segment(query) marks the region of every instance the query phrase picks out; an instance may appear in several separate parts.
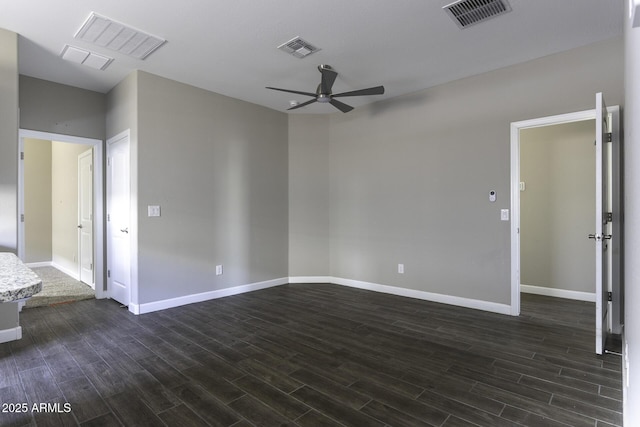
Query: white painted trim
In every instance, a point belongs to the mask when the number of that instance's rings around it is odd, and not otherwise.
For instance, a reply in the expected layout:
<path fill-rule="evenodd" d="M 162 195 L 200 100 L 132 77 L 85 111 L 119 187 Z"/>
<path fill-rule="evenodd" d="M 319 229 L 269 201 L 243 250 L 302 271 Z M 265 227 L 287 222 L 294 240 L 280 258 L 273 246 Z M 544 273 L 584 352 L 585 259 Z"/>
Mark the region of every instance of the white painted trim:
<path fill-rule="evenodd" d="M 386 285 L 329 276 L 295 276 L 289 278 L 289 283 L 307 283 L 311 284 L 318 283 L 328 283 L 378 292 L 413 298 L 435 302 L 503 314 L 511 315 L 511 309 L 510 305 L 441 294 Z"/>
<path fill-rule="evenodd" d="M 143 314 L 166 309 L 199 302 L 245 293 L 282 285 L 289 283 L 289 278 L 285 277 L 281 278 L 260 282 L 212 291 L 196 294 L 187 295 L 179 297 L 142 304 L 129 304 L 129 311 L 135 314 Z"/>
<path fill-rule="evenodd" d="M 51 266 L 62 272 L 67 275 L 73 278 L 74 280 L 79 281 L 79 276 L 77 271 L 74 271 L 66 268 L 60 265 L 55 262 L 51 262 Z"/>
<path fill-rule="evenodd" d="M 596 302 L 596 294 L 588 292 L 576 291 L 552 288 L 542 286 L 528 285 L 521 284 L 520 287 L 521 292 L 526 293 L 560 298 L 583 301 L 592 302 Z"/>
<path fill-rule="evenodd" d="M 22 330 L 21 326 L 16 326 L 18 327 L 2 330 L 0 330 L 0 343 L 10 342 L 11 341 L 20 340 L 22 337 Z"/>
<path fill-rule="evenodd" d="M 94 261 L 96 298 L 101 299 L 107 296 L 104 288 L 106 273 L 104 262 L 104 196 L 103 185 L 104 181 L 103 162 L 104 141 L 96 139 L 68 135 L 23 129 L 19 129 L 19 153 L 24 151 L 24 138 L 29 138 L 80 144 L 93 145 L 93 153 L 94 177 L 94 202 Z M 24 173 L 23 162 L 18 159 L 18 189 L 18 255 L 22 260 L 24 257 L 24 224 L 20 220 L 20 216 L 24 211 Z"/>
<path fill-rule="evenodd" d="M 508 304 L 504 304 L 428 292 L 349 279 L 326 276 L 296 276 L 281 278 L 223 289 L 141 304 L 129 303 L 129 311 L 136 315 L 148 313 L 194 303 L 265 289 L 290 283 L 306 284 L 328 283 L 406 297 L 491 312 L 507 315 L 511 314 L 511 308 Z"/>
<path fill-rule="evenodd" d="M 289 277 L 289 283 L 303 284 L 304 283 L 333 283 L 334 278 L 330 276 L 297 276 L 293 277 Z"/>
<path fill-rule="evenodd" d="M 53 265 L 52 261 L 49 261 L 45 262 L 41 262 L 25 263 L 25 267 L 26 266 L 30 268 L 47 267 L 52 267 Z"/>

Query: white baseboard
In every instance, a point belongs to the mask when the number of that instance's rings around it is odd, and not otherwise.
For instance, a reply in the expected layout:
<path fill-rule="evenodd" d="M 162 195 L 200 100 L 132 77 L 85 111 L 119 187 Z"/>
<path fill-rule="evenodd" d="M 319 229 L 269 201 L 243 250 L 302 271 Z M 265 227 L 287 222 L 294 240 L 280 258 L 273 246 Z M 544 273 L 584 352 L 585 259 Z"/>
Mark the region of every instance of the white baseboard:
<path fill-rule="evenodd" d="M 289 277 L 289 283 L 329 283 L 390 294 L 435 302 L 457 306 L 510 315 L 512 310 L 510 305 L 447 295 L 392 286 L 384 285 L 361 281 L 334 277 L 314 276 L 306 276 L 302 277 Z"/>
<path fill-rule="evenodd" d="M 520 284 L 520 291 L 524 293 L 555 297 L 576 300 L 591 302 L 596 302 L 596 297 L 595 293 L 568 290 L 544 287 L 540 286 L 528 285 Z"/>
<path fill-rule="evenodd" d="M 294 277 L 289 277 L 289 283 L 301 284 L 302 283 L 333 283 L 333 278 L 329 276 L 298 276 Z"/>
<path fill-rule="evenodd" d="M 135 314 L 143 314 L 175 307 L 224 297 L 268 288 L 286 284 L 289 282 L 287 277 L 244 285 L 212 291 L 178 297 L 169 299 L 140 304 L 129 304 L 129 311 Z"/>
<path fill-rule="evenodd" d="M 79 281 L 79 278 L 78 271 L 72 271 L 52 261 L 51 266 L 64 273 L 71 277 L 75 280 Z"/>
<path fill-rule="evenodd" d="M 22 338 L 22 330 L 21 326 L 16 326 L 18 327 L 2 330 L 0 330 L 0 343 L 3 343 L 18 340 Z"/>
<path fill-rule="evenodd" d="M 25 263 L 25 267 L 26 266 L 30 268 L 47 267 L 53 266 L 51 261 L 48 261 L 44 262 L 39 262 Z"/>

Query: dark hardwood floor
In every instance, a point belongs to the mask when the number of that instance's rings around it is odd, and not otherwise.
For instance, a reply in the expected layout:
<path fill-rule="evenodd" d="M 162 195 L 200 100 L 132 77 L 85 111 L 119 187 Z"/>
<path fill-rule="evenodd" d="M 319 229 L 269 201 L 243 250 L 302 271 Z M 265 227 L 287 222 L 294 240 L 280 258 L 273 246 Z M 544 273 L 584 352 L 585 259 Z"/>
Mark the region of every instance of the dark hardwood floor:
<path fill-rule="evenodd" d="M 521 316 L 517 318 L 326 284 L 315 285 L 287 285 L 139 316 L 132 315 L 112 301 L 92 300 L 52 307 L 25 310 L 21 315 L 24 337 L 20 341 L 0 344 L 0 397 L 2 426 L 162 426 L 358 426 L 602 426 L 621 425 L 621 359 L 612 353 L 601 357 L 594 354 L 593 304 L 523 294 Z"/>

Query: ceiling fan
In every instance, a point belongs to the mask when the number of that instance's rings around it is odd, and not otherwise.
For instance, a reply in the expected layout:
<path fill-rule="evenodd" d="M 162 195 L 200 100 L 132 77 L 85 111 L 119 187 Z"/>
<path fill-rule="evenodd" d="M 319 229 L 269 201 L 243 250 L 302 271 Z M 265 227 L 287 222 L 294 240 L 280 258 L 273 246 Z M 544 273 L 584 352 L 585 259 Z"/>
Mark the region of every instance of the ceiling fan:
<path fill-rule="evenodd" d="M 317 67 L 322 76 L 321 81 L 317 88 L 316 93 L 307 92 L 271 87 L 266 87 L 269 89 L 308 96 L 315 98 L 306 102 L 293 106 L 287 110 L 294 110 L 306 106 L 315 102 L 324 103 L 329 103 L 344 113 L 351 111 L 354 108 L 334 98 L 341 97 L 375 95 L 379 95 L 384 94 L 384 86 L 379 86 L 336 94 L 332 94 L 331 90 L 338 74 L 331 66 L 322 64 Z"/>

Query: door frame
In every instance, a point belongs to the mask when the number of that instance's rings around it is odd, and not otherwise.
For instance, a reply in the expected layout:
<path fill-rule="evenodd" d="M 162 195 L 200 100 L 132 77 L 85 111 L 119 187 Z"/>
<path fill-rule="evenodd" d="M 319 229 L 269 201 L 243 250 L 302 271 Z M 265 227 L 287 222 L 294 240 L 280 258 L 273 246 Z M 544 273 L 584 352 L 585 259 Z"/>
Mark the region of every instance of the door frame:
<path fill-rule="evenodd" d="M 510 142 L 511 192 L 511 314 L 516 316 L 520 314 L 520 199 L 520 130 L 596 119 L 596 113 L 595 109 L 538 118 L 511 123 Z M 614 237 L 611 241 L 611 274 L 609 278 L 610 289 L 613 293 L 613 299 L 609 319 L 609 329 L 615 334 L 621 333 L 622 328 L 620 319 L 621 301 L 621 265 L 621 228 L 620 157 L 620 106 L 607 107 L 607 111 L 611 117 L 611 130 L 612 134 L 611 155 L 612 169 L 616 172 L 611 175 L 612 191 L 613 232 Z"/>
<path fill-rule="evenodd" d="M 24 223 L 21 219 L 24 212 L 24 165 L 19 154 L 24 152 L 24 139 L 28 138 L 77 144 L 91 145 L 93 149 L 94 178 L 93 184 L 94 221 L 93 225 L 94 241 L 94 261 L 95 297 L 99 299 L 108 297 L 105 288 L 104 228 L 104 193 L 103 156 L 104 144 L 103 140 L 24 129 L 19 129 L 18 136 L 18 222 L 18 256 L 23 260 L 25 253 L 25 236 Z"/>

